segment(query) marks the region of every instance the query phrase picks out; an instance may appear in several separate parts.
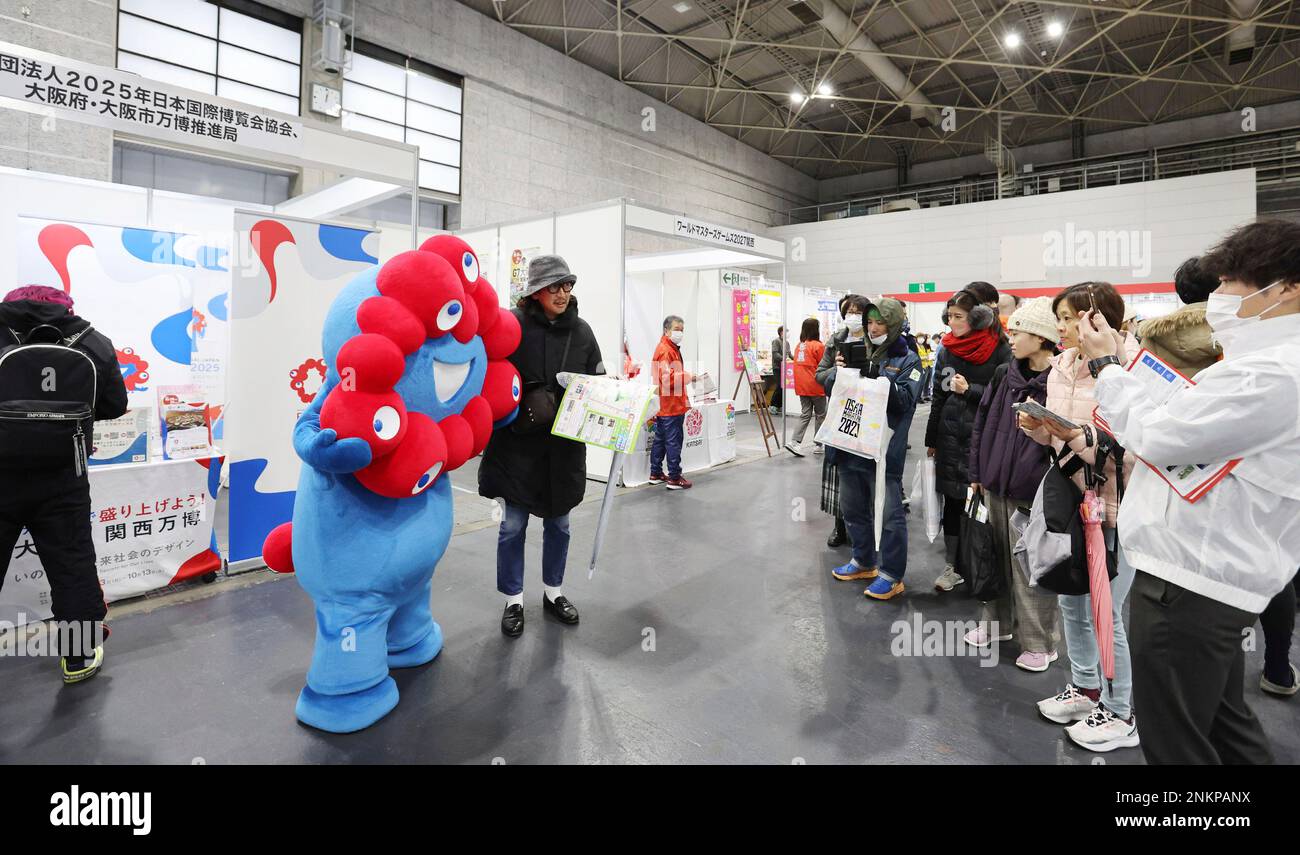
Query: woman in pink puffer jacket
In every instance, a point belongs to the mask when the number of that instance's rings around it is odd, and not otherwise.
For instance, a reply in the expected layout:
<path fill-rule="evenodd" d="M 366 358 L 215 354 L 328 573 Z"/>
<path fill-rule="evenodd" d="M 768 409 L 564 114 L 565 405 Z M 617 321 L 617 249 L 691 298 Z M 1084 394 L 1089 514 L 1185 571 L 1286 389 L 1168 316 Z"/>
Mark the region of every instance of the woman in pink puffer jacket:
<path fill-rule="evenodd" d="M 1051 721 L 1067 725 L 1066 734 L 1079 746 L 1099 752 L 1140 745 L 1132 707 L 1132 672 L 1126 632 L 1123 621 L 1123 605 L 1136 574 L 1115 541 L 1118 500 L 1114 457 L 1106 457 L 1100 472 L 1106 480 L 1099 490 L 1107 508 L 1104 523 L 1107 546 L 1117 546 L 1118 575 L 1111 583 L 1113 608 L 1115 675 L 1103 692 L 1099 666 L 1100 654 L 1092 622 L 1090 595 L 1058 597 L 1072 675 L 1063 692 L 1038 702 L 1039 713 Z M 1051 444 L 1059 453 L 1066 445 L 1090 465 L 1096 465 L 1096 430 L 1093 421 L 1095 382 L 1079 349 L 1078 316 L 1094 306 L 1117 330 L 1124 319 L 1125 303 L 1112 284 L 1090 281 L 1069 287 L 1054 298 L 1052 307 L 1064 352 L 1054 358 L 1047 383 L 1047 409 L 1089 428 L 1070 431 L 1023 415 L 1019 417 L 1022 429 L 1040 444 Z M 1129 336 L 1120 357 L 1125 363 L 1138 353 L 1137 342 Z M 1135 458 L 1127 454 L 1124 459 L 1124 481 L 1130 481 Z M 1084 489 L 1084 472 L 1074 475 L 1075 484 Z"/>

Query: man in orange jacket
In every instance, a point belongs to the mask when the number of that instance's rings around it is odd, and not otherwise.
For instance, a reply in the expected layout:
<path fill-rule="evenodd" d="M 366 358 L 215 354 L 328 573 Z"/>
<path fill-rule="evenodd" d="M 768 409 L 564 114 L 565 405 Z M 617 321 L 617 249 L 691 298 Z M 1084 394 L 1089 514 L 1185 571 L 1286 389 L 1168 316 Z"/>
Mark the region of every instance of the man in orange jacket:
<path fill-rule="evenodd" d="M 669 490 L 689 489 L 693 484 L 682 476 L 681 465 L 684 418 L 690 407 L 685 385 L 694 381 L 694 375 L 685 371 L 680 349 L 684 334 L 684 322 L 681 317 L 670 315 L 663 321 L 663 335 L 652 357 L 653 376 L 658 388 L 660 404 L 656 420 L 654 441 L 652 446 L 650 484 L 665 483 Z M 666 454 L 667 460 L 667 478 L 663 472 L 663 461 Z"/>

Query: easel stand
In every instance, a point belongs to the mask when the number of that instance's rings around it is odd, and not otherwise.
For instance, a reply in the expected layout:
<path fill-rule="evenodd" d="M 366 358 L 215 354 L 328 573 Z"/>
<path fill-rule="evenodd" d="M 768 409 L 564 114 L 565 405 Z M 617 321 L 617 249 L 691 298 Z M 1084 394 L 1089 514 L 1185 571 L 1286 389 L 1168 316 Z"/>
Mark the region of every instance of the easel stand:
<path fill-rule="evenodd" d="M 776 441 L 779 450 L 779 442 L 761 381 L 757 383 L 750 377 L 746 368 L 742 366 L 742 376 L 738 379 L 736 388 L 733 392 L 732 399 L 736 399 L 742 382 L 747 381 L 750 389 L 751 409 L 756 416 L 764 441 L 768 456 L 772 457 L 772 449 L 769 443 L 769 439 Z"/>

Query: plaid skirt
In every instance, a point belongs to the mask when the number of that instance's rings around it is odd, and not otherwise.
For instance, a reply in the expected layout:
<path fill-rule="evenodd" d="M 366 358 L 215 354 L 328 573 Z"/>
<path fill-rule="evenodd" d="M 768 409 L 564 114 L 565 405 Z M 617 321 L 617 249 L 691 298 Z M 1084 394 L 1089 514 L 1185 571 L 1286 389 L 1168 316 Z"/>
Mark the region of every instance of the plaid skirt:
<path fill-rule="evenodd" d="M 840 487 L 837 467 L 827 460 L 823 458 L 822 473 L 822 484 L 820 508 L 824 512 L 838 518 L 842 516 L 840 508 Z"/>

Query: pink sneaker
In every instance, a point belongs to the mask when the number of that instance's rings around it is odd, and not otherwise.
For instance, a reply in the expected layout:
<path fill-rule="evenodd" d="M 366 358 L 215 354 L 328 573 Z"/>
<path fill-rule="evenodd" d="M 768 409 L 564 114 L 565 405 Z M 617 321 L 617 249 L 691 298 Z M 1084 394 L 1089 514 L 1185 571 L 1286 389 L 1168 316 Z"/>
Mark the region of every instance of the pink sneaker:
<path fill-rule="evenodd" d="M 1050 664 L 1058 658 L 1056 651 L 1049 654 L 1040 652 L 1024 651 L 1016 660 L 1015 665 L 1024 670 L 1032 672 L 1043 672 L 1047 670 Z"/>
<path fill-rule="evenodd" d="M 989 627 L 982 623 L 978 628 L 969 632 L 964 635 L 963 639 L 966 644 L 981 648 L 989 647 L 994 641 L 1000 642 L 1009 641 L 1013 638 L 1010 633 L 993 636 L 989 631 Z"/>

